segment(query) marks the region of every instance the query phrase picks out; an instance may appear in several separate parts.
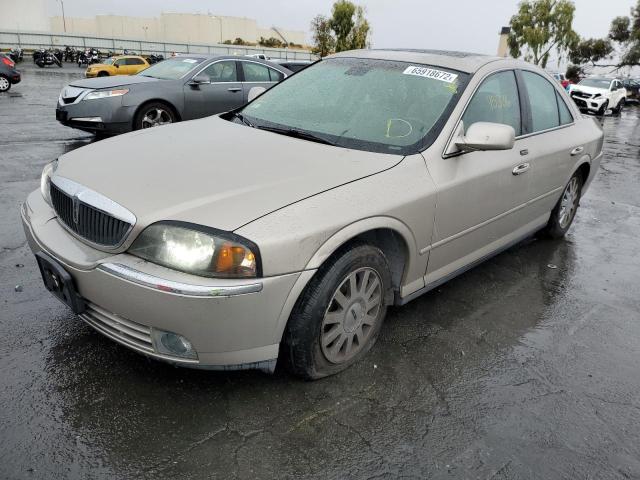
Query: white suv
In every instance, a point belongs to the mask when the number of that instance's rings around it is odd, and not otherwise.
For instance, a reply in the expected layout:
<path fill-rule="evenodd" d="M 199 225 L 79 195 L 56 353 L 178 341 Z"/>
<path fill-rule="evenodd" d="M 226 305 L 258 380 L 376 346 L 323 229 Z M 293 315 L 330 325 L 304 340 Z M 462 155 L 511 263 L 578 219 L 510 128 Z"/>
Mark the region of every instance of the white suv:
<path fill-rule="evenodd" d="M 599 115 L 603 115 L 608 109 L 612 109 L 614 113 L 619 113 L 623 108 L 625 101 L 627 92 L 620 80 L 600 77 L 592 77 L 590 78 L 585 78 L 576 85 L 570 85 L 570 95 L 578 107 L 583 111 L 593 112 Z"/>

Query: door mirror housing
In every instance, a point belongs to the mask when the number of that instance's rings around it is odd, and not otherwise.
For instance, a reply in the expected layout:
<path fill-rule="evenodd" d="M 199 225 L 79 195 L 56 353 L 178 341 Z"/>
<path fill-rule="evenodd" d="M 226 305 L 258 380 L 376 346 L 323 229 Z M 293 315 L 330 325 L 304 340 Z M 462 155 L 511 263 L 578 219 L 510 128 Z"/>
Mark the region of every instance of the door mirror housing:
<path fill-rule="evenodd" d="M 211 79 L 209 75 L 203 72 L 200 72 L 191 79 L 190 85 L 195 86 L 196 86 L 204 84 L 209 84 L 211 83 Z"/>
<path fill-rule="evenodd" d="M 253 87 L 249 90 L 247 102 L 250 102 L 259 96 L 267 90 L 263 87 L 259 87 L 255 86 L 257 87 Z"/>
<path fill-rule="evenodd" d="M 476 122 L 469 126 L 464 134 L 456 140 L 455 145 L 464 152 L 477 151 L 502 150 L 508 150 L 513 148 L 515 140 L 515 131 L 513 127 L 508 125 L 489 122 Z"/>

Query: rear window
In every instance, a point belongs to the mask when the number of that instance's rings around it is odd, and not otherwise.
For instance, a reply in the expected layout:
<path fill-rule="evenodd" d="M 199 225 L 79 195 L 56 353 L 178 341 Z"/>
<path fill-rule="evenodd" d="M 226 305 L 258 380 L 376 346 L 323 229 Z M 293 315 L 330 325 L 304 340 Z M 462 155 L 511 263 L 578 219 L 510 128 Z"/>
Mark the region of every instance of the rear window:
<path fill-rule="evenodd" d="M 144 70 L 140 73 L 138 75 L 162 79 L 178 79 L 183 77 L 197 66 L 205 60 L 203 58 L 191 57 L 175 57 L 155 64 Z"/>

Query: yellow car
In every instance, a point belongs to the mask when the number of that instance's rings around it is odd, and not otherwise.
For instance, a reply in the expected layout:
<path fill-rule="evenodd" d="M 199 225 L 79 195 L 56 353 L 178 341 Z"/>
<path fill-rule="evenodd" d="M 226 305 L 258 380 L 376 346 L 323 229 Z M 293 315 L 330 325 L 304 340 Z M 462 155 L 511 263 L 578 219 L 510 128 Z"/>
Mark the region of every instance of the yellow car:
<path fill-rule="evenodd" d="M 149 65 L 148 61 L 144 58 L 140 56 L 132 56 L 129 55 L 125 56 L 112 57 L 99 64 L 92 64 L 88 66 L 85 75 L 87 78 L 107 76 L 124 75 L 132 75 L 137 73 L 142 70 L 146 69 Z"/>

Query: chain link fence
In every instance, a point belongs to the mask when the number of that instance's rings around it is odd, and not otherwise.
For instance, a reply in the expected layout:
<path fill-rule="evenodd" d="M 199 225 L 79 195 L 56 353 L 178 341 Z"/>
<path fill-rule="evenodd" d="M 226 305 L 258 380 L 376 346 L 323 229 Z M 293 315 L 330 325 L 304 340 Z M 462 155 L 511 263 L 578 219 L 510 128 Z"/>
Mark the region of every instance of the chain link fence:
<path fill-rule="evenodd" d="M 174 53 L 193 53 L 219 55 L 248 55 L 263 54 L 270 58 L 292 60 L 317 60 L 316 56 L 309 51 L 284 48 L 271 48 L 217 44 L 201 44 L 158 42 L 128 39 L 95 37 L 76 35 L 39 33 L 8 31 L 0 31 L 0 49 L 4 50 L 18 47 L 28 50 L 71 47 L 78 49 L 93 48 L 103 51 L 110 51 L 116 53 L 121 53 L 125 50 L 143 54 L 162 54 L 166 57 Z"/>

